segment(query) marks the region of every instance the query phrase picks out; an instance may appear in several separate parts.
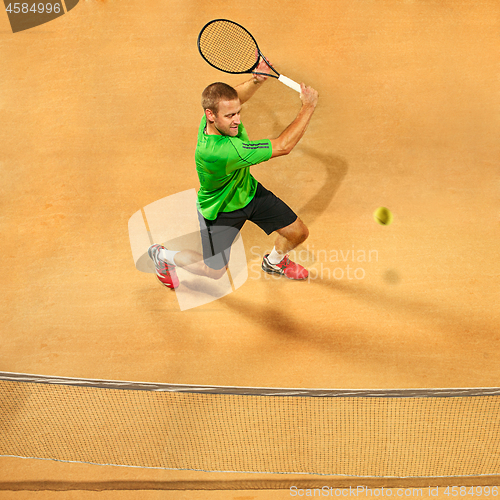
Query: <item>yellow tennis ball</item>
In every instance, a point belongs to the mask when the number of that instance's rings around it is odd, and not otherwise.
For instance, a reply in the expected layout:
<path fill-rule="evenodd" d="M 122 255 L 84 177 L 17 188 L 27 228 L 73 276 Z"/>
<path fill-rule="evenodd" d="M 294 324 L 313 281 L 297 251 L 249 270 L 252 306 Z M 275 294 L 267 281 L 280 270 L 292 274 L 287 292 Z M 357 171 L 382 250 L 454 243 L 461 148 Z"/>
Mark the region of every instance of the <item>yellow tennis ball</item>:
<path fill-rule="evenodd" d="M 385 207 L 380 207 L 375 210 L 375 211 L 373 215 L 376 222 L 382 225 L 390 225 L 393 219 L 393 216 L 390 210 Z"/>

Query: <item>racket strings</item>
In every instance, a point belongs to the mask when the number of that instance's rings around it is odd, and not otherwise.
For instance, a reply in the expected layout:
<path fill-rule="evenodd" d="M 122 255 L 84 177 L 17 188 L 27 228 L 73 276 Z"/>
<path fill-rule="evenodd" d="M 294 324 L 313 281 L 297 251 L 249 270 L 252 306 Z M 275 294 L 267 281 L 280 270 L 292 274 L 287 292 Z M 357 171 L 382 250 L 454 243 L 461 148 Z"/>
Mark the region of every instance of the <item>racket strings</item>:
<path fill-rule="evenodd" d="M 244 29 L 238 25 L 231 22 L 223 21 L 216 21 L 207 26 L 200 36 L 199 43 L 200 51 L 207 61 L 218 69 L 227 72 L 240 73 L 249 71 L 255 64 L 259 56 L 257 46 L 251 35 Z"/>

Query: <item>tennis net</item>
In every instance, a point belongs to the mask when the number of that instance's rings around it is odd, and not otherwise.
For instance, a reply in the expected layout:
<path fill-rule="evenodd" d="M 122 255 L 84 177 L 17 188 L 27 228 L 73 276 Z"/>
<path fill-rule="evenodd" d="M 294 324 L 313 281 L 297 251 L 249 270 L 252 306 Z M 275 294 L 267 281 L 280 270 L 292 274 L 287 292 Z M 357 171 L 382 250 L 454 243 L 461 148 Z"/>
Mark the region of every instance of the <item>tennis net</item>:
<path fill-rule="evenodd" d="M 453 389 L 357 390 L 287 389 L 176 385 L 65 378 L 0 372 L 0 456 L 47 459 L 98 464 L 183 470 L 271 473 L 300 473 L 360 477 L 456 477 L 500 474 L 500 388 Z"/>

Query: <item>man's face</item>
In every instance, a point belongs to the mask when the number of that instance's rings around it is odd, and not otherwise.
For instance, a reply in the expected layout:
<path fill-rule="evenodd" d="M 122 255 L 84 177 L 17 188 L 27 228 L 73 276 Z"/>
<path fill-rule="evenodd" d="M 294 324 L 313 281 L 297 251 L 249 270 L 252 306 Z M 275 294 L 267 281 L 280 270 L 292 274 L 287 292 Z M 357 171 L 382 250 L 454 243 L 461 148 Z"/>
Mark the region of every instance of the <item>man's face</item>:
<path fill-rule="evenodd" d="M 238 126 L 241 122 L 240 120 L 241 104 L 239 99 L 228 101 L 219 101 L 219 109 L 217 114 L 213 114 L 210 110 L 207 110 L 207 119 L 212 122 L 221 135 L 225 135 L 235 137 L 238 133 Z"/>

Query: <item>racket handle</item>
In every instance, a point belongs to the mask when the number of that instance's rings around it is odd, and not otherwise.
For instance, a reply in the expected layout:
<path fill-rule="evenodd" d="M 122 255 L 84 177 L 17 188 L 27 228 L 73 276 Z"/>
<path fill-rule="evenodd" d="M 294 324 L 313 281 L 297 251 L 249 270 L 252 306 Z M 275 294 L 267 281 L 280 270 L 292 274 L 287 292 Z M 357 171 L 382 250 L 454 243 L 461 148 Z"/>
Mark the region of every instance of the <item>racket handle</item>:
<path fill-rule="evenodd" d="M 279 81 L 293 89 L 300 93 L 301 89 L 300 84 L 283 75 L 280 75 L 278 79 Z"/>

